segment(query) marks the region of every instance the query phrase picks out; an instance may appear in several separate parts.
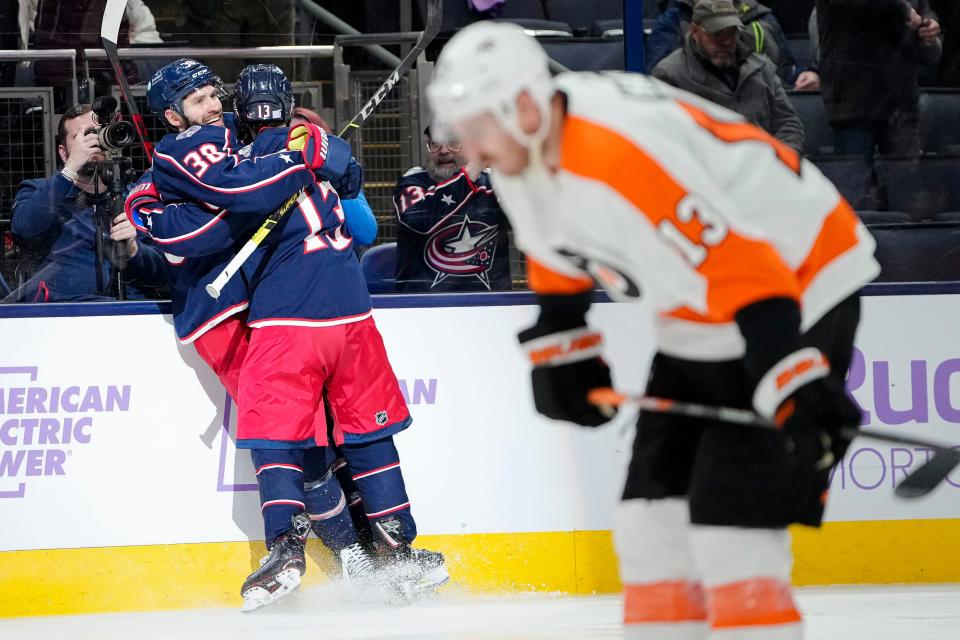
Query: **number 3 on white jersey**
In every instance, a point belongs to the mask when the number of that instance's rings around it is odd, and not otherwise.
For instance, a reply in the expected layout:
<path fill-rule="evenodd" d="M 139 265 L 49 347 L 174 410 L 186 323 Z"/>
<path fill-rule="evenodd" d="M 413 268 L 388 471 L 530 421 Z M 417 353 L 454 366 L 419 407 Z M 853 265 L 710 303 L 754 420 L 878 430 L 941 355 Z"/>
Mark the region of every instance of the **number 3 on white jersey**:
<path fill-rule="evenodd" d="M 190 152 L 184 156 L 184 163 L 194 170 L 196 177 L 200 178 L 204 175 L 211 165 L 221 161 L 228 156 L 219 150 L 213 143 L 205 143 L 196 150 Z"/>

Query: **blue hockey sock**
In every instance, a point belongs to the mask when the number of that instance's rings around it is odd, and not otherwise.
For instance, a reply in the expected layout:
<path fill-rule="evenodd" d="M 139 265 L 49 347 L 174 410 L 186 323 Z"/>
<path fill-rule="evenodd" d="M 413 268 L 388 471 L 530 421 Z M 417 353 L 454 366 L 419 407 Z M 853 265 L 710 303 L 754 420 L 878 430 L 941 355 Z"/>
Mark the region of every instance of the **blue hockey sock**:
<path fill-rule="evenodd" d="M 324 545 L 335 552 L 357 542 L 358 538 L 348 506 L 346 497 L 337 479 L 335 469 L 339 461 L 335 461 L 320 478 L 306 483 L 305 488 L 305 496 L 306 510 L 314 524 L 313 529 Z"/>
<path fill-rule="evenodd" d="M 416 525 L 410 510 L 410 503 L 405 488 L 399 460 L 399 456 L 392 437 L 359 444 L 345 444 L 340 447 L 352 479 L 362 499 L 366 514 L 372 525 L 378 520 L 392 516 L 403 524 L 403 536 L 406 542 L 412 542 L 416 536 Z"/>
<path fill-rule="evenodd" d="M 278 536 L 290 529 L 292 516 L 305 510 L 305 502 L 303 474 L 303 449 L 250 449 L 261 500 L 261 511 L 264 523 L 265 539 L 268 549 Z"/>

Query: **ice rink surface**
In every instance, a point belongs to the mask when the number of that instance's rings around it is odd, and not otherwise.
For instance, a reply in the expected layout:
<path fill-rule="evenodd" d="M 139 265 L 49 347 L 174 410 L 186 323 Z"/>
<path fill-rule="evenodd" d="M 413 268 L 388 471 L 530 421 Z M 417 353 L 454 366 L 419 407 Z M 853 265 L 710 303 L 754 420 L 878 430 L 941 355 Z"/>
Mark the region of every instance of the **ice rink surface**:
<path fill-rule="evenodd" d="M 283 602 L 251 614 L 241 614 L 239 610 L 215 609 L 170 612 L 49 617 L 0 620 L 0 638 L 23 640 L 194 640 L 289 640 L 293 638 L 332 640 L 375 639 L 418 640 L 572 640 L 619 638 L 620 599 L 615 596 L 569 597 L 538 594 L 500 597 L 466 596 L 448 590 L 435 598 L 405 606 L 386 606 L 345 593 L 337 584 L 328 584 L 292 595 Z M 806 640 L 881 640 L 885 639 L 938 640 L 960 639 L 960 585 L 946 586 L 842 587 L 800 589 L 799 600 L 807 621 Z"/>

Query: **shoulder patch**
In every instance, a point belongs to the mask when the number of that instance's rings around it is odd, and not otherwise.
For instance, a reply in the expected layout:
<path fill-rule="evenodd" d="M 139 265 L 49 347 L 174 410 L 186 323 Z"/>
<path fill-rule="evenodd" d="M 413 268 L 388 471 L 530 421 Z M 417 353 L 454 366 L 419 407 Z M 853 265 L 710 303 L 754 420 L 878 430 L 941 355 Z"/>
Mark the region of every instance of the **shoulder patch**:
<path fill-rule="evenodd" d="M 237 153 L 241 156 L 245 158 L 249 158 L 251 154 L 252 150 L 252 144 L 249 144 L 239 149 Z"/>
<path fill-rule="evenodd" d="M 181 132 L 177 135 L 176 139 L 179 140 L 185 139 L 190 137 L 200 130 L 201 127 L 198 125 L 194 125 Z"/>

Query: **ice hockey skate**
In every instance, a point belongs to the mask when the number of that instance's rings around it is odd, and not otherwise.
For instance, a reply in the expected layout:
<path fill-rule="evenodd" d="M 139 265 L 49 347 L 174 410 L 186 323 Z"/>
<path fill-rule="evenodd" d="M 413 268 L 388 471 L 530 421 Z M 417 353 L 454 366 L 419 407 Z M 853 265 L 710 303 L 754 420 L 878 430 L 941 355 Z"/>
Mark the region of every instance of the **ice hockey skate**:
<path fill-rule="evenodd" d="M 374 523 L 374 545 L 377 551 L 377 557 L 384 573 L 388 575 L 394 589 L 407 600 L 412 600 L 434 592 L 450 580 L 443 553 L 422 549 L 414 548 L 404 539 L 402 523 L 397 518 L 389 517 Z"/>
<path fill-rule="evenodd" d="M 345 583 L 350 584 L 370 578 L 375 573 L 377 569 L 369 552 L 363 547 L 361 543 L 357 542 L 339 551 L 339 557 L 341 564 L 341 572 L 342 578 Z"/>
<path fill-rule="evenodd" d="M 305 542 L 311 527 L 311 520 L 303 513 L 294 515 L 291 519 L 292 528 L 277 538 L 269 550 L 269 554 L 261 559 L 260 567 L 246 579 L 241 589 L 243 600 L 242 612 L 253 611 L 278 600 L 298 588 L 306 567 L 304 553 Z"/>

